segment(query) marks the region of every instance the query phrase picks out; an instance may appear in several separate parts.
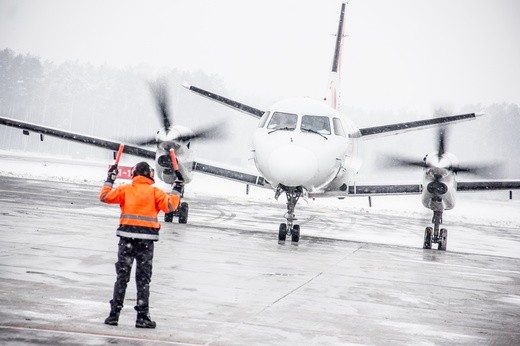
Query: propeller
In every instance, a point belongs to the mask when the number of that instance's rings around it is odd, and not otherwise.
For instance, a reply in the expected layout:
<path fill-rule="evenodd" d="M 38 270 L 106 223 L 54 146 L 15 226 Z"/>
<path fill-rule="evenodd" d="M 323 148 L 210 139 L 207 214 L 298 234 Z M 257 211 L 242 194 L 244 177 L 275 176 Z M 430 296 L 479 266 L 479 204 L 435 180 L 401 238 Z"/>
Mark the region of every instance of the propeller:
<path fill-rule="evenodd" d="M 422 160 L 411 159 L 398 156 L 386 156 L 386 158 L 380 161 L 382 166 L 387 168 L 410 167 L 430 168 L 439 173 L 433 174 L 436 176 L 440 176 L 440 172 L 445 171 L 443 172 L 464 173 L 471 174 L 479 176 L 494 175 L 498 173 L 502 167 L 502 163 L 475 164 L 459 165 L 456 159 L 453 155 L 446 153 L 448 132 L 447 127 L 444 126 L 439 128 L 437 135 L 437 151 L 428 155 Z"/>
<path fill-rule="evenodd" d="M 142 146 L 151 145 L 162 145 L 166 151 L 171 148 L 175 148 L 175 143 L 184 142 L 188 142 L 192 140 L 203 140 L 219 138 L 223 135 L 223 123 L 218 123 L 213 125 L 194 130 L 187 134 L 179 134 L 178 136 L 164 140 L 159 139 L 155 136 L 136 139 L 130 141 L 130 143 Z M 156 104 L 165 134 L 169 134 L 173 123 L 173 117 L 169 109 L 168 90 L 164 80 L 158 80 L 149 84 Z"/>
<path fill-rule="evenodd" d="M 430 162 L 433 160 L 427 160 L 427 156 L 422 160 L 412 159 L 396 156 L 387 156 L 383 161 L 383 166 L 394 168 L 401 167 L 417 167 L 426 168 L 439 167 L 438 165 L 434 165 Z M 437 152 L 435 153 L 437 162 L 440 162 L 446 153 L 446 145 L 447 129 L 444 127 L 440 127 L 438 131 L 437 140 Z"/>

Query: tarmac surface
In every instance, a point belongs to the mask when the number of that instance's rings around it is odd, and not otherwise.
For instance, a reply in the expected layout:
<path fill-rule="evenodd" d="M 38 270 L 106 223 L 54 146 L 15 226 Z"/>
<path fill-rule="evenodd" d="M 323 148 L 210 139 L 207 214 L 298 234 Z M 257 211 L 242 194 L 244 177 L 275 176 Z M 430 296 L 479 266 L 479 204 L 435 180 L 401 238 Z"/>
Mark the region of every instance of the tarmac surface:
<path fill-rule="evenodd" d="M 0 345 L 110 345 L 341 345 L 520 345 L 520 232 L 517 228 L 467 223 L 451 227 L 447 252 L 421 249 L 425 221 L 413 216 L 387 215 L 301 203 L 297 208 L 302 234 L 299 245 L 277 243 L 277 230 L 284 212 L 284 204 L 227 197 L 218 198 L 192 194 L 184 199 L 191 205 L 188 225 L 162 223 L 161 240 L 156 244 L 151 291 L 151 316 L 158 326 L 155 330 L 135 329 L 135 285 L 132 277 L 118 328 L 104 325 L 114 282 L 119 208 L 97 202 L 100 186 L 0 176 Z"/>

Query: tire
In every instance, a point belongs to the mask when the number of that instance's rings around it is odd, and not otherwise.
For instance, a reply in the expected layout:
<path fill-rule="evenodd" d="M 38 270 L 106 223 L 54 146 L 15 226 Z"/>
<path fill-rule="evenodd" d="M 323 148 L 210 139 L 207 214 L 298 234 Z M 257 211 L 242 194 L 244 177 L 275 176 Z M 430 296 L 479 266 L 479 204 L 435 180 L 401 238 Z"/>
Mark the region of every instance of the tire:
<path fill-rule="evenodd" d="M 294 225 L 292 230 L 291 232 L 292 242 L 296 242 L 295 243 L 299 242 L 300 234 L 300 226 L 298 225 Z"/>
<path fill-rule="evenodd" d="M 169 223 L 173 222 L 174 212 L 170 212 L 172 213 L 165 213 L 164 217 L 164 221 Z"/>
<path fill-rule="evenodd" d="M 438 250 L 446 251 L 447 247 L 447 239 L 448 233 L 447 229 L 444 229 L 444 228 L 440 230 L 440 239 L 438 245 Z"/>
<path fill-rule="evenodd" d="M 187 202 L 182 202 L 179 208 L 178 214 L 179 212 L 178 222 L 181 224 L 186 224 L 188 220 L 189 207 Z"/>
<path fill-rule="evenodd" d="M 281 223 L 279 227 L 279 231 L 278 238 L 279 241 L 284 241 L 286 240 L 287 230 L 287 225 L 285 223 Z"/>
<path fill-rule="evenodd" d="M 424 236 L 423 249 L 431 249 L 432 245 L 431 240 L 432 242 L 432 234 L 433 230 L 432 227 L 427 227 L 425 230 Z"/>

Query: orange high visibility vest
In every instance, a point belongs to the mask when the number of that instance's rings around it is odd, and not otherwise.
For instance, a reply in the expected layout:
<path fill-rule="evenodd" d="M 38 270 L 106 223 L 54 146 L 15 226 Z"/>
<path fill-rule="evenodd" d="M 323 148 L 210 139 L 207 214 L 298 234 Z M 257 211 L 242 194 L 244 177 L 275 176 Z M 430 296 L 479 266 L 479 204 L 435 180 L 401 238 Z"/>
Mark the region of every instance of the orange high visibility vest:
<path fill-rule="evenodd" d="M 111 183 L 105 183 L 101 190 L 99 198 L 102 202 L 110 204 L 119 204 L 121 209 L 120 224 L 123 225 L 138 226 L 159 229 L 160 225 L 158 218 L 159 210 L 168 213 L 176 210 L 180 201 L 180 197 L 172 194 L 169 195 L 160 189 L 152 185 L 155 181 L 143 176 L 133 177 L 132 184 L 122 185 L 113 190 Z"/>

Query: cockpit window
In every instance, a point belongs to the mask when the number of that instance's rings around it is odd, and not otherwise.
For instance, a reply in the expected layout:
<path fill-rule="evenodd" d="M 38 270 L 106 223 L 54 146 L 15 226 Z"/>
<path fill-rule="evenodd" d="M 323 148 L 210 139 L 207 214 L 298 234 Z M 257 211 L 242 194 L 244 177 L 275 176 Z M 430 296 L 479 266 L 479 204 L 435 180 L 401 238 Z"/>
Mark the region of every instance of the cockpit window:
<path fill-rule="evenodd" d="M 319 116 L 305 115 L 302 117 L 301 130 L 303 131 L 316 132 L 323 135 L 331 135 L 331 130 L 329 118 L 325 116 Z"/>
<path fill-rule="evenodd" d="M 296 114 L 278 112 L 274 112 L 268 125 L 266 129 L 275 130 L 295 130 L 297 121 L 298 118 Z"/>
<path fill-rule="evenodd" d="M 260 120 L 259 125 L 258 123 L 258 128 L 263 128 L 265 125 L 270 114 L 270 112 L 268 111 L 264 113 Z"/>
<path fill-rule="evenodd" d="M 333 118 L 334 129 L 334 133 L 339 136 L 346 137 L 345 131 L 344 130 L 340 119 L 338 118 Z"/>

